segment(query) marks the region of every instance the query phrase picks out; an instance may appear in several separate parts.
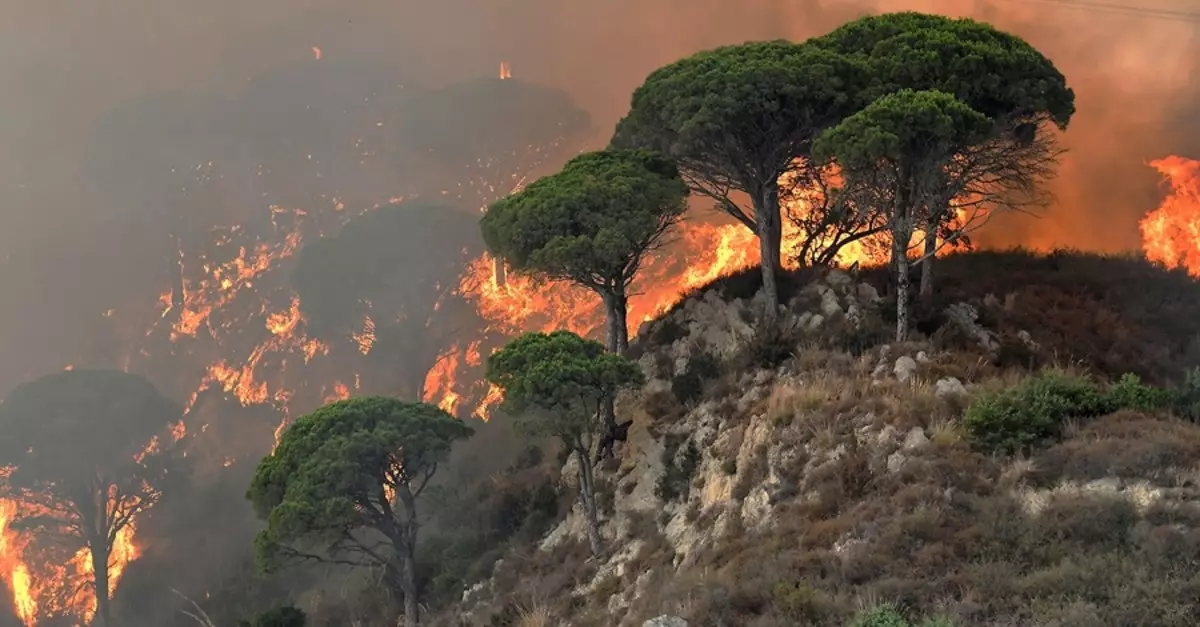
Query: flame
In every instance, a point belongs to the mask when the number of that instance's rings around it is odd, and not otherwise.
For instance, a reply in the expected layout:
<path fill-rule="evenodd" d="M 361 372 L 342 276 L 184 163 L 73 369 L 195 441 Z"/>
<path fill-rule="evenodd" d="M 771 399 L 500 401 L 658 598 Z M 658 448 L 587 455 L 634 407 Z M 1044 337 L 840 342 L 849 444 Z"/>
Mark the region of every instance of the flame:
<path fill-rule="evenodd" d="M 511 70 L 508 62 L 504 61 L 500 61 L 499 78 L 503 80 L 512 78 Z"/>
<path fill-rule="evenodd" d="M 352 338 L 358 346 L 359 351 L 363 355 L 369 354 L 373 347 L 376 340 L 376 328 L 374 320 L 369 316 L 364 316 L 362 332 L 357 332 L 352 334 Z"/>
<path fill-rule="evenodd" d="M 423 397 L 424 402 L 434 403 L 443 410 L 452 414 L 456 413 L 457 407 L 461 397 L 454 389 L 456 385 L 456 376 L 460 360 L 465 355 L 459 348 L 458 344 L 454 344 L 451 348 L 440 355 L 435 364 L 427 374 L 424 384 Z"/>
<path fill-rule="evenodd" d="M 315 60 L 320 60 L 322 57 L 322 49 L 318 46 L 313 45 L 311 48 Z"/>
<path fill-rule="evenodd" d="M 28 539 L 20 537 L 18 533 L 9 527 L 18 512 L 18 504 L 12 501 L 0 500 L 0 573 L 9 587 L 12 595 L 13 606 L 18 616 L 25 625 L 33 625 L 37 615 L 37 603 L 35 599 L 29 570 L 23 560 L 23 552 Z"/>
<path fill-rule="evenodd" d="M 1184 268 L 1190 275 L 1200 277 L 1200 161 L 1174 156 L 1150 162 L 1150 166 L 1156 169 L 1170 187 L 1170 192 L 1159 207 L 1145 216 L 1140 223 L 1144 253 L 1149 260 L 1161 263 L 1169 267 Z"/>

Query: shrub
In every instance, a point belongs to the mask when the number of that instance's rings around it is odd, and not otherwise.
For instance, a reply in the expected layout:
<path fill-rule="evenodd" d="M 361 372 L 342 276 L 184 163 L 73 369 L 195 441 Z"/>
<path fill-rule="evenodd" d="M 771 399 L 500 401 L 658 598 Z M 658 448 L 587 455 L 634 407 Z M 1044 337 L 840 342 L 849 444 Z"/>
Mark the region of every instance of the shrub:
<path fill-rule="evenodd" d="M 1180 417 L 1195 421 L 1200 421 L 1200 368 L 1191 368 L 1186 371 L 1183 384 L 1175 389 L 1175 411 Z"/>
<path fill-rule="evenodd" d="M 689 440 L 681 453 L 679 450 L 683 437 L 676 434 L 668 434 L 662 457 L 664 471 L 657 481 L 655 488 L 655 494 L 666 503 L 687 496 L 690 490 L 690 483 L 699 462 L 700 454 L 694 443 Z"/>
<path fill-rule="evenodd" d="M 746 366 L 772 370 L 777 368 L 785 361 L 793 356 L 799 338 L 787 331 L 779 323 L 767 324 L 759 324 L 744 351 Z"/>
<path fill-rule="evenodd" d="M 963 424 L 978 446 L 989 450 L 1010 453 L 1027 449 L 1037 443 L 1059 435 L 1062 424 L 1069 418 L 1097 416 L 1111 411 L 1107 398 L 1091 380 L 1059 371 L 1047 371 L 1025 381 L 1017 386 L 981 396 L 967 408 Z"/>
<path fill-rule="evenodd" d="M 706 383 L 717 377 L 720 373 L 719 363 L 715 357 L 708 353 L 701 351 L 690 359 L 683 373 L 672 378 L 671 386 L 672 392 L 679 402 L 688 405 L 700 399 L 703 395 Z"/>
<path fill-rule="evenodd" d="M 306 613 L 293 605 L 286 605 L 272 608 L 260 613 L 250 621 L 240 621 L 239 627 L 304 627 L 307 621 Z"/>
<path fill-rule="evenodd" d="M 1127 373 L 1108 389 L 1106 396 L 1106 400 L 1112 412 L 1118 409 L 1127 409 L 1145 412 L 1151 412 L 1166 409 L 1175 405 L 1177 394 L 1172 391 L 1143 384 L 1138 376 Z"/>
<path fill-rule="evenodd" d="M 910 624 L 893 604 L 883 604 L 874 607 L 859 615 L 852 624 L 853 627 L 910 627 Z"/>
<path fill-rule="evenodd" d="M 1190 411 L 1192 401 L 1183 399 L 1196 394 L 1185 389 L 1169 390 L 1143 384 L 1138 376 L 1127 373 L 1105 390 L 1088 378 L 1054 370 L 1044 372 L 1014 387 L 982 396 L 969 406 L 964 417 L 964 425 L 979 446 L 986 449 L 1009 453 L 1027 449 L 1040 442 L 1059 436 L 1063 425 L 1069 418 L 1090 418 L 1123 410 L 1129 410 L 1147 413 L 1171 409 L 1181 412 Z M 1191 385 L 1200 392 L 1200 376 Z"/>

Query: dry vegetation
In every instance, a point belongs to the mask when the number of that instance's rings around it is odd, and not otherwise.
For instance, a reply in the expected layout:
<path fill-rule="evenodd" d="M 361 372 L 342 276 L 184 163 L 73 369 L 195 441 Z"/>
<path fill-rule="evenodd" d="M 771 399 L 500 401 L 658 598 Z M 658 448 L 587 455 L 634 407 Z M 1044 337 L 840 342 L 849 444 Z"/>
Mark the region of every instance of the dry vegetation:
<path fill-rule="evenodd" d="M 1180 273 L 1164 271 L 1139 260 L 1068 253 L 1045 256 L 1016 252 L 966 254 L 948 258 L 938 268 L 943 291 L 919 313 L 920 340 L 908 346 L 880 346 L 889 322 L 884 316 L 870 322 L 882 329 L 834 327 L 779 359 L 773 337 L 751 342 L 737 359 L 707 365 L 642 398 L 634 438 L 623 448 L 610 482 L 617 501 L 635 498 L 636 460 L 656 441 L 665 467 L 657 480 L 658 512 L 629 516 L 609 552 L 633 552 L 614 570 L 589 557 L 581 542 L 567 541 L 546 552 L 520 533 L 507 536 L 485 600 L 466 620 L 451 603 L 439 620 L 448 625 L 635 625 L 663 613 L 685 617 L 692 626 L 903 625 L 1189 626 L 1200 623 L 1200 427 L 1194 423 L 1195 396 L 1161 392 L 1161 387 L 1183 385 L 1187 368 L 1200 365 L 1200 285 Z M 731 506 L 739 506 L 771 472 L 776 483 L 769 524 L 749 528 L 721 507 L 700 506 L 696 493 L 717 489 L 696 476 L 706 457 L 722 458 L 706 481 L 732 482 Z M 991 353 L 949 331 L 941 310 L 955 302 L 972 303 L 1001 346 Z M 684 557 L 667 538 L 664 525 L 676 507 L 697 530 L 725 521 L 723 528 Z M 928 353 L 909 382 L 879 376 L 879 363 L 922 351 Z M 634 348 L 636 355 L 656 354 L 687 331 L 658 325 Z M 764 415 L 770 426 L 771 463 L 765 445 L 746 453 L 750 415 Z M 729 427 L 696 443 L 691 421 L 701 406 Z M 749 273 L 724 279 L 715 286 L 728 298 L 750 296 L 757 277 Z M 775 374 L 761 398 L 742 399 L 748 374 L 763 367 Z M 936 393 L 935 381 L 954 376 L 968 387 L 968 396 Z M 610 609 L 613 598 L 634 589 L 641 593 L 624 607 Z M 784 283 L 785 299 L 809 278 L 797 274 Z M 1120 376 L 1134 372 L 1159 389 Z M 1024 330 L 1033 342 L 1014 340 Z"/>

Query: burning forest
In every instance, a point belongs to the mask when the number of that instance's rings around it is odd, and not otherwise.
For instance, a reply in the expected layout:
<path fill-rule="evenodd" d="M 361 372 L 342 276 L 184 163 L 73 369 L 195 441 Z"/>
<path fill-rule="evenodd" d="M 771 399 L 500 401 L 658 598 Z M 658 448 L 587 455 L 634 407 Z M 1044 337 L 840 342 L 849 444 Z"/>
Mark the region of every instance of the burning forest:
<path fill-rule="evenodd" d="M 95 316 L 96 335 L 60 372 L 16 388 L 0 407 L 0 413 L 66 417 L 86 406 L 110 412 L 86 430 L 64 424 L 8 434 L 0 460 L 0 569 L 13 615 L 26 627 L 101 624 L 141 559 L 169 560 L 154 532 L 187 515 L 156 513 L 168 506 L 191 511 L 170 498 L 190 485 L 223 486 L 233 472 L 241 482 L 263 456 L 274 450 L 291 421 L 327 403 L 358 396 L 383 395 L 430 403 L 462 419 L 488 421 L 502 396 L 483 376 L 488 355 L 522 332 L 564 330 L 597 339 L 605 329 L 605 307 L 595 292 L 512 273 L 482 245 L 478 220 L 493 202 L 521 190 L 594 143 L 595 123 L 566 92 L 524 80 L 508 61 L 497 61 L 488 77 L 428 86 L 385 63 L 342 63 L 330 47 L 312 46 L 307 59 L 248 80 L 233 96 L 154 96 L 119 107 L 95 132 L 82 169 L 92 195 L 113 206 L 132 207 L 126 219 L 154 233 L 128 283 Z M 693 197 L 687 220 L 643 260 L 629 293 L 627 324 L 630 337 L 704 285 L 760 264 L 756 233 Z M 1200 277 L 1200 161 L 1164 154 L 1147 165 L 1162 177 L 1164 200 L 1140 220 L 1141 252 L 1147 259 Z M 826 188 L 781 178 L 783 264 L 794 270 L 828 250 L 830 266 L 885 266 L 892 256 L 883 234 L 844 242 L 814 226 Z M 953 217 L 954 230 L 987 232 L 988 217 L 962 209 Z M 909 254 L 917 258 L 925 235 L 917 228 Z M 220 497 L 244 509 L 240 494 Z M 138 399 L 133 407 L 114 400 L 115 396 Z"/>

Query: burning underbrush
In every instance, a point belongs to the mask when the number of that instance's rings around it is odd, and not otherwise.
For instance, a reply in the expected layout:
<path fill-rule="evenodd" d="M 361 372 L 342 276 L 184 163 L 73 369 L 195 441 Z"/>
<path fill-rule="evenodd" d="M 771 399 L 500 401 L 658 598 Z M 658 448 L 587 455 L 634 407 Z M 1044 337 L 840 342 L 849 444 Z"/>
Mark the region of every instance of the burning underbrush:
<path fill-rule="evenodd" d="M 534 614 L 577 625 L 638 625 L 661 614 L 683 617 L 692 625 L 846 625 L 865 607 L 893 602 L 913 623 L 940 618 L 947 624 L 1195 624 L 1200 531 L 1193 467 L 1200 461 L 1200 428 L 1193 423 L 1195 406 L 1138 401 L 1168 395 L 1122 375 L 1130 372 L 1195 399 L 1184 372 L 1200 358 L 1189 338 L 1200 338 L 1200 284 L 1181 271 L 1168 271 L 1139 259 L 1072 253 L 1042 255 L 1017 251 L 957 254 L 938 261 L 944 294 L 924 305 L 919 339 L 890 346 L 886 280 L 881 273 L 794 273 L 786 281 L 789 309 L 782 332 L 767 337 L 753 329 L 754 273 L 733 274 L 696 293 L 646 327 L 633 349 L 650 381 L 619 403 L 618 413 L 634 421 L 629 440 L 599 476 L 608 550 L 600 559 L 588 559 L 582 516 L 573 510 L 537 541 L 511 540 L 505 553 L 488 557 L 481 581 L 447 611 L 444 624 L 509 624 Z M 1059 384 L 1095 395 L 1097 409 L 1071 408 L 1051 435 L 1017 457 L 985 450 L 980 417 L 1003 395 L 1051 393 Z M 574 473 L 568 468 L 548 484 L 570 495 Z M 548 501 L 551 513 L 571 503 Z"/>

